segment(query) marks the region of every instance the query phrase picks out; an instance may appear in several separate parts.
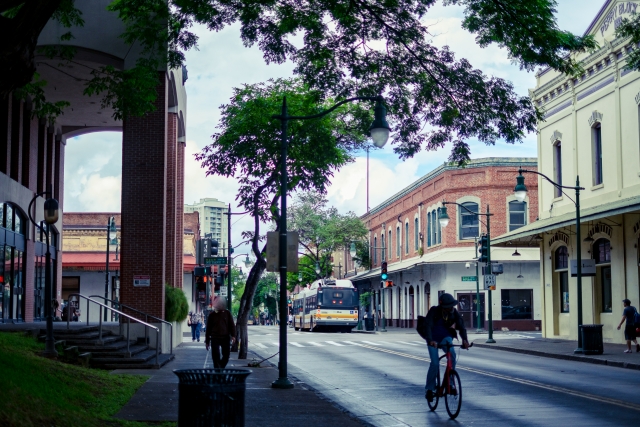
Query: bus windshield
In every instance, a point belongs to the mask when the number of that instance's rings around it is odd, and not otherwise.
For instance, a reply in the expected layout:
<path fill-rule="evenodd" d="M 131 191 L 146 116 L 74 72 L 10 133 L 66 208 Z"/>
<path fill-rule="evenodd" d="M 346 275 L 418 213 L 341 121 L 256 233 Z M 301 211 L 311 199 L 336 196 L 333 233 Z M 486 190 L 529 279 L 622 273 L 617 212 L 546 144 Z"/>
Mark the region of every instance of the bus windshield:
<path fill-rule="evenodd" d="M 341 307 L 352 309 L 358 305 L 357 296 L 353 289 L 329 289 L 325 288 L 322 294 L 322 297 L 319 295 L 319 304 L 324 308 L 343 308 Z"/>

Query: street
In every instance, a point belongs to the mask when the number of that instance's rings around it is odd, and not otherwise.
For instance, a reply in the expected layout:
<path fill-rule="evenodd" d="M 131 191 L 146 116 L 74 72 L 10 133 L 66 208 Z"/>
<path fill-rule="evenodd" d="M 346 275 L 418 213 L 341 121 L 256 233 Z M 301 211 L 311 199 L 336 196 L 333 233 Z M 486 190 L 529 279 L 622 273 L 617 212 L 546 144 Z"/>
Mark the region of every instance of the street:
<path fill-rule="evenodd" d="M 375 426 L 425 426 L 451 424 L 482 426 L 508 425 L 513 426 L 543 426 L 576 425 L 586 426 L 619 425 L 636 425 L 640 410 L 640 396 L 634 391 L 640 380 L 640 371 L 524 355 L 495 350 L 475 348 L 461 353 L 457 368 L 463 385 L 463 401 L 461 413 L 455 421 L 449 421 L 442 398 L 435 413 L 429 412 L 424 395 L 424 386 L 429 360 L 425 345 L 413 328 L 375 334 L 356 334 L 295 332 L 291 327 L 288 331 L 289 353 L 289 374 L 299 381 L 297 387 L 310 387 L 352 414 Z M 249 326 L 250 349 L 265 358 L 273 355 L 278 349 L 278 327 Z M 509 338 L 533 339 L 540 334 L 510 333 Z M 470 341 L 484 342 L 486 335 L 470 335 Z M 269 360 L 277 364 L 278 355 Z M 633 353 L 634 361 L 640 355 Z"/>

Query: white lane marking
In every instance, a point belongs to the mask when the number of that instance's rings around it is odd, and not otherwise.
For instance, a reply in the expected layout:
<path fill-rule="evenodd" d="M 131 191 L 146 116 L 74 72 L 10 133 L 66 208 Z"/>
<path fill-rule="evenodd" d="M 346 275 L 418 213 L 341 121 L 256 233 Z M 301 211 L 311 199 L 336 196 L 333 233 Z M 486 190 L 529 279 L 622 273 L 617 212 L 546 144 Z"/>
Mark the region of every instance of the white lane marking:
<path fill-rule="evenodd" d="M 399 343 L 405 344 L 413 346 L 418 346 L 418 344 L 416 344 L 408 342 L 400 341 L 396 341 Z"/>
<path fill-rule="evenodd" d="M 326 343 L 336 346 L 343 346 L 343 344 L 340 344 L 336 342 L 332 341 L 325 341 Z"/>
<path fill-rule="evenodd" d="M 369 341 L 367 341 L 363 340 L 362 342 L 372 345 L 377 346 L 379 346 L 383 344 L 376 343 Z"/>
<path fill-rule="evenodd" d="M 293 345 L 297 347 L 306 347 L 296 342 L 290 342 L 289 344 Z"/>
<path fill-rule="evenodd" d="M 252 345 L 254 345 L 260 348 L 265 349 L 268 347 L 261 343 L 255 343 Z"/>
<path fill-rule="evenodd" d="M 271 342 L 271 344 L 277 347 L 279 347 L 279 342 Z"/>
<path fill-rule="evenodd" d="M 321 347 L 324 345 L 316 342 L 309 342 L 307 343 L 317 347 Z"/>
<path fill-rule="evenodd" d="M 362 346 L 362 344 L 350 341 L 341 341 L 348 344 L 350 345 L 361 346 Z"/>
<path fill-rule="evenodd" d="M 206 369 L 208 362 L 209 355 L 209 351 L 207 351 L 207 353 L 203 367 L 203 369 Z"/>
<path fill-rule="evenodd" d="M 411 342 L 417 343 L 422 345 L 426 345 L 426 341 L 422 340 L 424 341 L 413 341 Z"/>

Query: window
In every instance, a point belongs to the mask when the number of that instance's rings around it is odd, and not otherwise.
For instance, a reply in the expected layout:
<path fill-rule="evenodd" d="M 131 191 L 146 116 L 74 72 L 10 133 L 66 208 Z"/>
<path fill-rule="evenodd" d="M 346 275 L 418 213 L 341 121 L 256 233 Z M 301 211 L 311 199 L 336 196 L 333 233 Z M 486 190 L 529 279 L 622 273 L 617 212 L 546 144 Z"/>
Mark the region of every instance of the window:
<path fill-rule="evenodd" d="M 409 252 L 409 224 L 407 221 L 405 224 L 405 253 L 408 254 Z"/>
<path fill-rule="evenodd" d="M 438 228 L 439 222 L 437 218 L 436 211 L 437 210 L 433 210 L 431 213 L 432 225 L 433 223 L 432 231 L 433 235 L 432 237 L 432 241 L 434 245 L 438 244 Z"/>
<path fill-rule="evenodd" d="M 435 224 L 437 224 L 437 243 L 440 244 L 441 242 L 441 236 L 442 232 L 440 223 L 439 219 L 440 209 L 439 207 L 436 211 L 436 214 L 434 220 Z"/>
<path fill-rule="evenodd" d="M 525 289 L 521 290 L 501 290 L 502 308 L 502 320 L 510 320 L 533 319 L 532 312 L 532 289 Z"/>
<path fill-rule="evenodd" d="M 385 261 L 386 257 L 385 240 L 384 230 L 381 234 L 381 261 Z"/>
<path fill-rule="evenodd" d="M 431 232 L 432 226 L 431 216 L 429 212 L 427 212 L 427 245 L 428 247 L 432 246 L 431 236 Z"/>
<path fill-rule="evenodd" d="M 509 231 L 513 231 L 525 225 L 526 225 L 526 202 L 512 201 L 509 204 Z"/>
<path fill-rule="evenodd" d="M 414 247 L 415 251 L 418 251 L 419 247 L 419 222 L 418 218 L 415 218 L 414 221 Z"/>
<path fill-rule="evenodd" d="M 460 239 L 472 239 L 479 236 L 479 222 L 477 212 L 478 214 L 478 204 L 476 203 L 469 202 L 461 204 L 464 207 L 459 209 L 460 215 Z"/>
<path fill-rule="evenodd" d="M 603 183 L 602 168 L 602 132 L 600 123 L 596 123 L 592 129 L 592 142 L 593 146 L 592 150 L 593 160 L 593 185 L 598 185 Z"/>
<path fill-rule="evenodd" d="M 611 265 L 611 252 L 610 241 L 606 239 L 597 239 L 592 246 L 592 251 L 593 257 L 598 268 L 597 269 L 596 286 L 600 288 L 601 306 L 601 312 L 612 312 L 612 300 Z"/>
<path fill-rule="evenodd" d="M 376 265 L 377 265 L 377 237 L 374 237 L 373 252 L 373 264 Z"/>
<path fill-rule="evenodd" d="M 401 227 L 397 226 L 396 233 L 396 257 L 398 257 L 399 258 L 401 254 L 401 239 L 400 228 Z"/>
<path fill-rule="evenodd" d="M 560 299 L 560 313 L 567 313 L 570 311 L 569 300 L 568 267 L 568 250 L 566 246 L 560 246 L 555 252 L 554 266 L 557 276 Z"/>
<path fill-rule="evenodd" d="M 390 261 L 392 258 L 392 232 L 390 228 L 388 235 L 388 257 Z"/>
<path fill-rule="evenodd" d="M 562 158 L 561 141 L 557 141 L 554 146 L 554 179 L 557 184 L 562 185 Z M 561 189 L 556 187 L 555 190 L 555 197 L 561 197 L 562 194 Z"/>

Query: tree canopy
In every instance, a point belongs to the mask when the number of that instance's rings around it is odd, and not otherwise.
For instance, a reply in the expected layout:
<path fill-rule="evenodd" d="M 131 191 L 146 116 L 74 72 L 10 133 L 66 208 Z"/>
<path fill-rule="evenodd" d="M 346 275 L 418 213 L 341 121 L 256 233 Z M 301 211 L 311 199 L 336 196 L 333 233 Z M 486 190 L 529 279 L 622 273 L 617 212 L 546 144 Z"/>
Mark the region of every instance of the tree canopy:
<path fill-rule="evenodd" d="M 240 23 L 242 40 L 247 46 L 258 45 L 267 63 L 293 62 L 297 73 L 310 88 L 317 89 L 322 98 L 342 99 L 354 95 L 385 95 L 394 132 L 395 151 L 404 159 L 423 149 L 433 150 L 452 143 L 451 161 L 463 162 L 469 158 L 468 140 L 472 137 L 490 145 L 501 138 L 510 143 L 521 141 L 542 117 L 526 96 L 518 96 L 509 82 L 485 74 L 446 47 L 438 49 L 430 42 L 432 35 L 423 20 L 437 0 L 237 0 L 114 0 L 109 6 L 125 23 L 124 41 L 140 43 L 144 50 L 136 71 L 101 68 L 87 87 L 87 94 L 102 94 L 104 102 L 114 107 L 116 114 L 141 114 L 150 104 L 149 72 L 162 63 L 174 68 L 184 62 L 184 51 L 197 46 L 197 36 L 191 31 L 193 24 L 203 24 L 215 32 L 235 22 Z M 496 44 L 505 48 L 513 60 L 529 71 L 537 66 L 548 66 L 566 73 L 578 72 L 580 67 L 569 54 L 595 48 L 593 37 L 580 37 L 559 29 L 555 17 L 556 0 L 443 0 L 445 5 L 461 5 L 464 9 L 463 27 L 475 34 L 479 46 Z M 8 0 L 0 3 L 0 29 L 12 46 L 0 49 L 0 67 L 8 78 L 0 80 L 0 93 L 7 93 L 30 82 L 35 71 L 33 56 L 37 36 L 48 19 L 55 18 L 70 28 L 82 24 L 72 0 Z M 141 89 L 131 92 L 128 82 L 138 78 Z M 72 45 L 71 32 L 61 44 Z"/>

